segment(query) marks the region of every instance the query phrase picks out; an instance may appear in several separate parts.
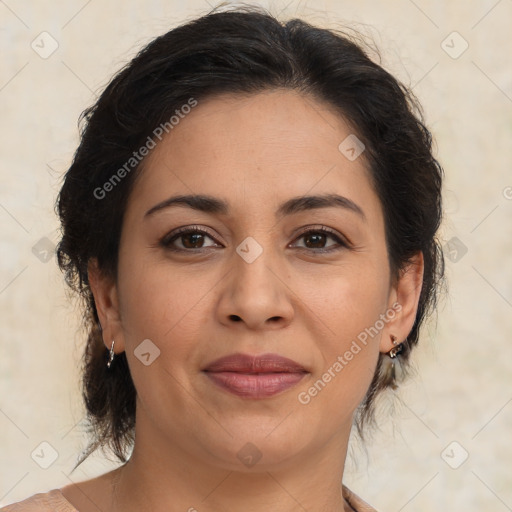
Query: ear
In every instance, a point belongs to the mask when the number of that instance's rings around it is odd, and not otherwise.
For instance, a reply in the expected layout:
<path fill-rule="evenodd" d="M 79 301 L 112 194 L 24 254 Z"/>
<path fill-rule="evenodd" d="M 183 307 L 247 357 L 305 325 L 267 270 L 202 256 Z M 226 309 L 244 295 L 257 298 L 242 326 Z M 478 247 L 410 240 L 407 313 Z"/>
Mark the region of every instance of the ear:
<path fill-rule="evenodd" d="M 398 343 L 402 342 L 406 339 L 413 327 L 416 317 L 417 310 L 423 282 L 424 262 L 423 253 L 420 251 L 413 257 L 411 261 L 400 273 L 396 282 L 393 286 L 390 295 L 390 300 L 388 306 L 388 311 L 394 311 L 395 315 L 386 325 L 380 344 L 380 351 L 387 354 L 394 346 L 391 340 L 391 335 L 395 336 Z"/>
<path fill-rule="evenodd" d="M 119 309 L 118 295 L 115 280 L 111 277 L 104 274 L 99 267 L 97 260 L 94 258 L 89 261 L 88 268 L 88 274 L 89 284 L 94 297 L 95 304 L 102 330 L 103 342 L 110 351 L 112 340 L 115 340 L 114 350 L 116 354 L 124 351 L 124 339 Z"/>

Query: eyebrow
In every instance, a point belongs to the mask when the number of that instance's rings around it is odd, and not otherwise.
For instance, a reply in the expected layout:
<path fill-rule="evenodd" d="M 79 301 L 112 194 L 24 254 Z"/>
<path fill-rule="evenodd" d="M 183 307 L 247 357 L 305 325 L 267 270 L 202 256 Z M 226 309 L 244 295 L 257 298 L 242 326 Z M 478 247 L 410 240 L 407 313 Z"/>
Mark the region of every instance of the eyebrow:
<path fill-rule="evenodd" d="M 323 195 L 298 196 L 290 199 L 280 205 L 276 212 L 276 218 L 282 218 L 300 212 L 316 209 L 338 207 L 353 212 L 366 221 L 366 217 L 362 208 L 348 198 L 335 194 L 327 194 Z M 229 204 L 225 201 L 212 196 L 198 194 L 200 195 L 180 195 L 171 197 L 155 205 L 146 212 L 145 217 L 146 218 L 161 210 L 174 206 L 185 206 L 195 210 L 207 213 L 221 215 L 227 215 L 229 212 Z"/>

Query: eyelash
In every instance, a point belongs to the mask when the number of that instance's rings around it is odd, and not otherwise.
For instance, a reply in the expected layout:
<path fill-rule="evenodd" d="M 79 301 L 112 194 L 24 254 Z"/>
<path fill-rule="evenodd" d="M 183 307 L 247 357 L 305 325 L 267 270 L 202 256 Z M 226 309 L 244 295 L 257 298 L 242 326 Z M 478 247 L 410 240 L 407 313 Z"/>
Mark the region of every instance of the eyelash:
<path fill-rule="evenodd" d="M 208 232 L 198 226 L 190 226 L 179 229 L 165 236 L 160 243 L 165 249 L 175 252 L 182 252 L 195 253 L 210 249 L 213 247 L 198 248 L 194 249 L 183 249 L 170 246 L 174 241 L 187 234 L 203 234 L 215 241 L 214 237 Z M 337 233 L 330 229 L 323 226 L 322 227 L 306 230 L 300 233 L 296 239 L 297 240 L 307 235 L 320 233 L 328 235 L 340 245 L 334 247 L 314 249 L 304 247 L 298 248 L 305 251 L 311 251 L 315 253 L 331 253 L 331 252 L 350 248 L 350 244 L 345 240 L 340 237 Z"/>

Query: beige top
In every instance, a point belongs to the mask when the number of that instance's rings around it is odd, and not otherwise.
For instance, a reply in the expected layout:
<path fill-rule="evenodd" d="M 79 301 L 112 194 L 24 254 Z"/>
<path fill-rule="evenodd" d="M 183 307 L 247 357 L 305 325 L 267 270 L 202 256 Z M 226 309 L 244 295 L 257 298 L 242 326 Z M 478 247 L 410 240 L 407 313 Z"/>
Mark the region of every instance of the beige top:
<path fill-rule="evenodd" d="M 45 493 L 36 494 L 20 502 L 9 505 L 0 509 L 0 512 L 79 512 L 62 494 L 60 489 L 55 489 Z M 355 512 L 377 512 L 375 509 L 366 503 L 348 489 L 347 487 L 342 486 L 343 496 L 351 506 Z"/>

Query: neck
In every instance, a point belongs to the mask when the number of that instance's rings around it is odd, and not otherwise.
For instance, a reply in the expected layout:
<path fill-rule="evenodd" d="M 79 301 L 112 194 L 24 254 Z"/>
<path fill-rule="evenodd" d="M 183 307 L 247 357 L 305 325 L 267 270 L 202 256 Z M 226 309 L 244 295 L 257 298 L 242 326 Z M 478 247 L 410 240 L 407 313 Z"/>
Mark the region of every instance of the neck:
<path fill-rule="evenodd" d="M 305 450 L 284 462 L 265 466 L 258 463 L 249 468 L 239 467 L 235 469 L 220 463 L 216 465 L 205 461 L 206 457 L 199 458 L 178 443 L 169 445 L 168 437 L 163 443 L 157 432 L 148 429 L 149 425 L 138 419 L 134 450 L 130 459 L 118 472 L 114 484 L 113 512 L 129 512 L 139 510 L 165 511 L 210 512 L 221 510 L 243 510 L 247 512 L 261 512 L 271 510 L 282 512 L 305 510 L 309 512 L 340 512 L 353 509 L 343 500 L 341 484 L 350 428 L 342 434 L 336 435 L 328 445 Z"/>

